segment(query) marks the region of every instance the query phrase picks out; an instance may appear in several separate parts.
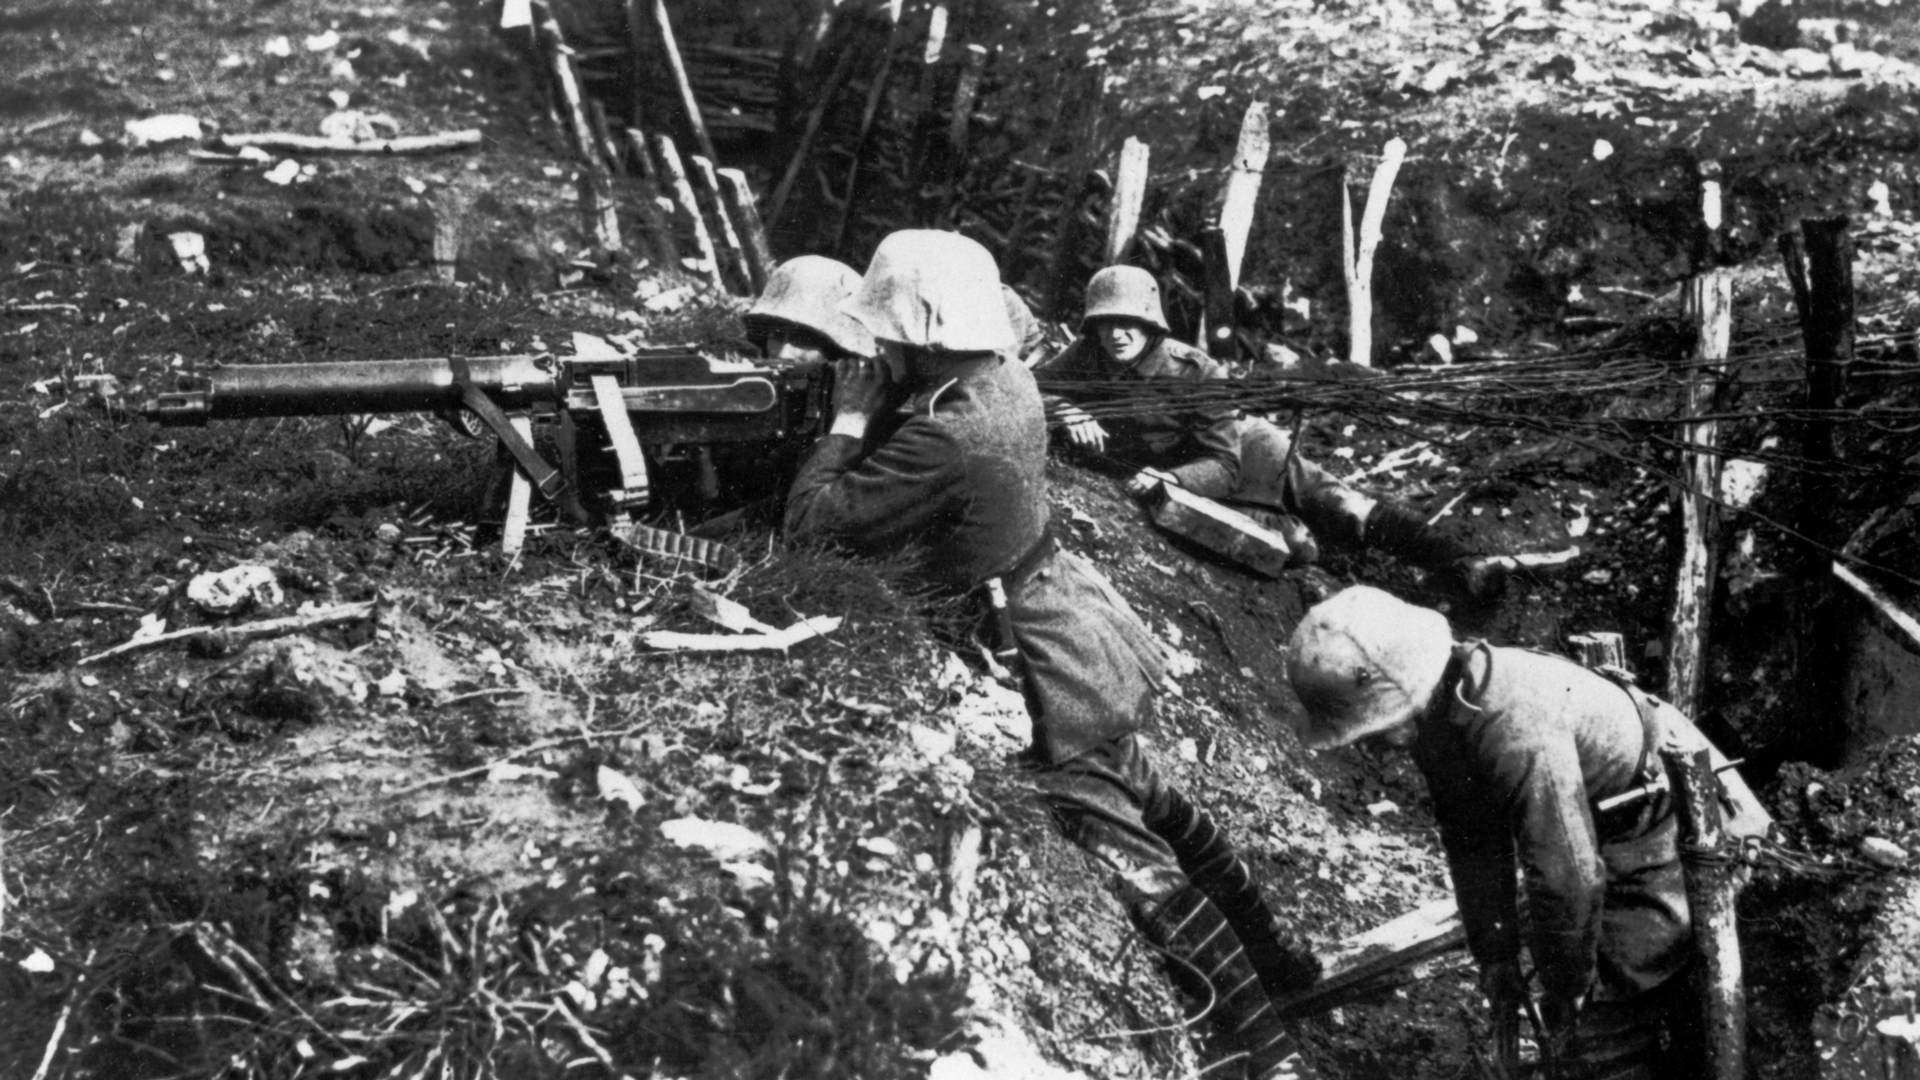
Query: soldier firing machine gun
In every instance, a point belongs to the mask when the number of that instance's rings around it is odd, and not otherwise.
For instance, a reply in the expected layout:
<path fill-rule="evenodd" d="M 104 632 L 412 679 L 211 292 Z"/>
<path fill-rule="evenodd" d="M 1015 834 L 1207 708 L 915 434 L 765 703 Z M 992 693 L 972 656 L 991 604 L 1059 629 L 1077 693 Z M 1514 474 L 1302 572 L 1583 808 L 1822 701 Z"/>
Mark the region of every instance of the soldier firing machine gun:
<path fill-rule="evenodd" d="M 432 412 L 469 437 L 493 433 L 513 466 L 502 548 L 511 555 L 522 545 L 532 490 L 538 491 L 578 522 L 607 524 L 617 540 L 645 554 L 687 558 L 725 571 L 733 560 L 728 548 L 637 523 L 633 516 L 648 507 L 654 494 L 649 464 L 671 446 L 707 447 L 717 443 L 795 443 L 821 431 L 831 392 L 831 367 L 803 364 L 780 369 L 716 361 L 687 348 L 652 348 L 630 356 L 583 358 L 538 354 L 227 366 L 187 378 L 186 388 L 157 394 L 136 410 L 163 425 L 181 426 L 241 418 Z M 551 466 L 536 448 L 533 424 L 551 425 L 561 464 Z"/>

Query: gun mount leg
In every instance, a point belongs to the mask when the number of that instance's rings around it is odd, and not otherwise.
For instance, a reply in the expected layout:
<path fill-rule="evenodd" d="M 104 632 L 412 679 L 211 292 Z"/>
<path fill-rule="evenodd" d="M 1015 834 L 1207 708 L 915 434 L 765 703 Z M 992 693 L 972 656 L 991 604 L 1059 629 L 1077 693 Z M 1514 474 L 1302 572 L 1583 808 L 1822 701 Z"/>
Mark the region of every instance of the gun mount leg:
<path fill-rule="evenodd" d="M 610 494 L 611 506 L 610 521 L 618 529 L 631 524 L 631 510 L 646 507 L 650 497 L 649 482 L 645 459 L 628 413 L 620 384 L 613 375 L 594 375 L 591 380 L 599 412 L 607 430 L 621 473 L 621 489 Z"/>
<path fill-rule="evenodd" d="M 530 514 L 533 485 L 526 472 L 509 459 L 508 466 L 511 470 L 507 508 L 501 543 L 502 553 L 510 557 L 517 556 L 523 547 Z M 507 418 L 513 430 L 524 442 L 531 443 L 532 431 L 530 418 L 525 413 L 516 413 Z"/>

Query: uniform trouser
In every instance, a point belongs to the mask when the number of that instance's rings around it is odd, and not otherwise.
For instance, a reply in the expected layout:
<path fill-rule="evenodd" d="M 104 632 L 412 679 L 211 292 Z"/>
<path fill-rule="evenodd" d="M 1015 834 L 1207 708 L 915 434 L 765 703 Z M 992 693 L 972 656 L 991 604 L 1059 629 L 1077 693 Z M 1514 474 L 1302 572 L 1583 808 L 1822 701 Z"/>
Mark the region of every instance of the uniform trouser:
<path fill-rule="evenodd" d="M 1080 755 L 1042 768 L 1035 781 L 1066 837 L 1110 866 L 1118 874 L 1125 902 L 1164 901 L 1190 883 L 1169 844 L 1148 826 L 1143 813 L 1164 789 L 1164 782 L 1134 736 L 1129 735 L 1099 743 Z"/>
<path fill-rule="evenodd" d="M 1626 999 L 1593 1001 L 1582 1009 L 1560 1053 L 1561 1076 L 1568 1080 L 1689 1080 L 1700 1075 L 1706 1061 L 1698 973 L 1697 966 L 1675 975 L 1656 988 Z"/>
<path fill-rule="evenodd" d="M 1365 522 L 1378 501 L 1345 485 L 1333 475 L 1297 452 L 1290 453 L 1291 435 L 1270 422 L 1255 417 L 1241 420 L 1241 455 L 1238 479 L 1228 498 L 1298 516 L 1318 539 L 1349 548 L 1360 546 L 1365 534 Z"/>

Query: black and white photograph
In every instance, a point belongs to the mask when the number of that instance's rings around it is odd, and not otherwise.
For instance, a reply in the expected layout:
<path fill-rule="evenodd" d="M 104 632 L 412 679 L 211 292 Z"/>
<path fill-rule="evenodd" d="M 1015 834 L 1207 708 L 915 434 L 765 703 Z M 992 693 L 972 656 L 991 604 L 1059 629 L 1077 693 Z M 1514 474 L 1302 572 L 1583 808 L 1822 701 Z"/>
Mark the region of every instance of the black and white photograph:
<path fill-rule="evenodd" d="M 1920 1080 L 1920 0 L 0 0 L 0 1080 Z"/>

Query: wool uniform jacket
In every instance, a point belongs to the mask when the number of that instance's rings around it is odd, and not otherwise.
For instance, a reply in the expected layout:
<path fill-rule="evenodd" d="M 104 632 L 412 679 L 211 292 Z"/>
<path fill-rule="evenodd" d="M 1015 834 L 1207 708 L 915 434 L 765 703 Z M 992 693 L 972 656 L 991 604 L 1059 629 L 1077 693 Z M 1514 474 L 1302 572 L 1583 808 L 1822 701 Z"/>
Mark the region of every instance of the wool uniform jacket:
<path fill-rule="evenodd" d="M 1292 447 L 1290 435 L 1264 419 L 1243 417 L 1229 407 L 1177 412 L 1151 412 L 1110 422 L 1110 452 L 1134 464 L 1162 467 L 1185 489 L 1208 498 L 1251 504 L 1299 516 L 1321 538 L 1348 545 L 1360 544 L 1374 499 L 1358 494 Z M 1066 379 L 1159 379 L 1193 382 L 1231 378 L 1225 367 L 1199 350 L 1164 336 L 1134 364 L 1119 370 L 1103 357 L 1098 343 L 1084 336 L 1060 354 L 1035 365 L 1044 376 Z"/>
<path fill-rule="evenodd" d="M 1478 645 L 1459 653 L 1465 665 L 1456 692 L 1420 717 L 1414 755 L 1431 791 L 1470 949 L 1481 966 L 1515 960 L 1524 939 L 1545 992 L 1566 1002 L 1590 991 L 1595 1000 L 1625 1000 L 1662 984 L 1686 966 L 1694 952 L 1671 790 L 1601 814 L 1595 804 L 1638 787 L 1646 732 L 1637 707 L 1620 685 L 1569 660 L 1523 649 Z M 1738 836 L 1765 830 L 1766 815 L 1736 772 L 1720 775 L 1731 811 L 1728 828 Z M 1711 746 L 1679 710 L 1656 701 L 1659 733 L 1691 750 Z M 1526 931 L 1517 912 L 1516 864 L 1526 893 Z"/>
<path fill-rule="evenodd" d="M 1152 411 L 1103 424 L 1112 431 L 1108 451 L 1138 466 L 1160 467 L 1174 476 L 1183 488 L 1210 498 L 1228 498 L 1238 486 L 1242 456 L 1242 426 L 1236 409 L 1213 407 L 1186 411 Z M 1044 377 L 1077 380 L 1165 380 L 1195 382 L 1229 378 L 1225 368 L 1202 351 L 1163 335 L 1131 365 L 1120 369 L 1105 357 L 1098 342 L 1084 335 L 1058 355 L 1039 361 L 1033 369 Z"/>
<path fill-rule="evenodd" d="M 1025 668 L 1025 693 L 1034 716 L 1036 748 L 1049 763 L 1066 761 L 1098 743 L 1132 733 L 1146 720 L 1163 665 L 1158 646 L 1112 586 L 1076 556 L 1044 546 L 1050 514 L 1045 476 L 1046 422 L 1032 374 L 1022 365 L 995 357 L 946 368 L 938 384 L 917 393 L 864 440 L 829 435 L 818 441 L 790 491 L 785 525 L 790 538 L 820 537 L 867 554 L 914 550 L 922 577 L 949 592 L 970 593 L 989 577 L 1005 577 L 1009 612 Z"/>

